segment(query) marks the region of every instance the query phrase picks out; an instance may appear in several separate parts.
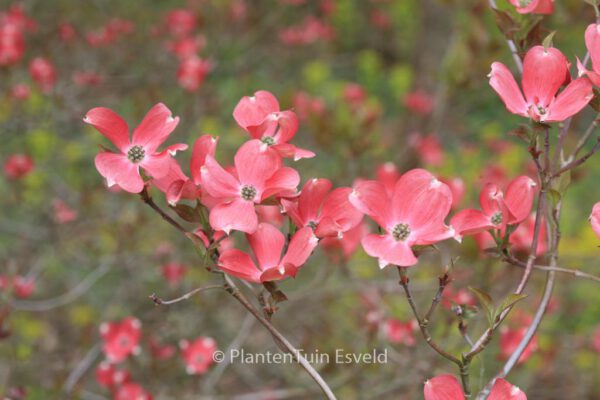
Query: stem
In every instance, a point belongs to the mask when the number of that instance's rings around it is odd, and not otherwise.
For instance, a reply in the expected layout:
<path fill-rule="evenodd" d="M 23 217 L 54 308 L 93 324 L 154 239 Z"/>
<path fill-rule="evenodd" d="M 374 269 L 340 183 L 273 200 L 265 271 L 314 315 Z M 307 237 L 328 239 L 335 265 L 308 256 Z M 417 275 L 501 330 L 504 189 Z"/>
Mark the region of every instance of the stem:
<path fill-rule="evenodd" d="M 415 304 L 409 284 L 409 280 L 404 269 L 401 267 L 397 267 L 400 275 L 400 284 L 403 288 L 408 302 L 418 323 L 423 336 L 432 349 L 445 358 L 461 367 L 463 363 L 461 360 L 442 349 L 432 338 L 428 328 L 429 320 L 420 317 Z"/>
<path fill-rule="evenodd" d="M 519 72 L 522 74 L 523 70 L 523 64 L 521 58 L 519 57 L 517 48 L 513 40 L 506 38 L 506 42 L 511 52 L 511 54 Z M 497 10 L 497 6 L 495 0 L 488 0 L 489 5 L 492 10 Z"/>
<path fill-rule="evenodd" d="M 544 271 L 552 271 L 566 274 L 585 279 L 588 279 L 600 283 L 600 277 L 587 273 L 577 269 L 564 268 L 560 267 L 555 267 L 544 265 L 534 265 L 533 269 Z M 507 254 L 504 259 L 504 261 L 512 265 L 523 268 L 527 265 L 510 254 Z"/>
<path fill-rule="evenodd" d="M 145 185 L 144 188 L 140 194 L 141 199 L 159 214 L 162 218 L 181 232 L 185 234 L 187 233 L 186 229 L 171 217 L 162 210 L 153 200 L 148 191 Z"/>
<path fill-rule="evenodd" d="M 572 169 L 584 163 L 600 149 L 600 137 L 599 137 L 594 147 L 590 151 L 580 158 L 576 160 L 571 161 L 566 165 L 561 168 L 555 173 L 550 177 L 552 179 L 558 177 L 563 173 Z"/>
<path fill-rule="evenodd" d="M 316 383 L 318 384 L 326 398 L 330 400 L 336 400 L 336 398 L 332 391 L 327 384 L 319 374 L 302 355 L 300 351 L 295 348 L 268 320 L 264 318 L 261 314 L 245 297 L 228 277 L 225 276 L 226 282 L 224 286 L 226 291 L 230 294 L 260 322 L 271 334 L 277 341 L 281 342 L 307 372 Z"/>
<path fill-rule="evenodd" d="M 574 152 L 573 153 L 572 158 L 575 158 L 582 149 L 589 138 L 594 131 L 597 127 L 599 123 L 600 113 L 596 115 L 596 116 L 590 125 L 589 125 L 584 134 L 580 139 Z"/>

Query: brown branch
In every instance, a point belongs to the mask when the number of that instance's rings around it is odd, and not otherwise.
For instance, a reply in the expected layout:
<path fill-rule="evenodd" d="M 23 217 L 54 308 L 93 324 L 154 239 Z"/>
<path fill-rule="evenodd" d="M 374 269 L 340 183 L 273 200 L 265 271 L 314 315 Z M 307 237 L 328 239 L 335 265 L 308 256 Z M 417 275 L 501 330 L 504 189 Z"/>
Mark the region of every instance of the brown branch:
<path fill-rule="evenodd" d="M 561 168 L 555 173 L 550 177 L 551 179 L 556 178 L 563 174 L 563 173 L 575 168 L 584 163 L 600 149 L 600 138 L 599 136 L 595 145 L 590 151 L 580 158 L 572 161 L 567 164 Z"/>
<path fill-rule="evenodd" d="M 148 191 L 146 185 L 140 194 L 141 199 L 160 215 L 163 219 L 173 226 L 181 232 L 185 234 L 188 233 L 185 228 L 181 225 L 175 220 L 163 211 L 153 200 Z"/>
<path fill-rule="evenodd" d="M 534 269 L 548 272 L 552 271 L 566 274 L 585 279 L 588 279 L 600 283 L 600 277 L 581 271 L 582 270 L 560 267 L 555 267 L 544 265 L 534 265 Z M 522 268 L 527 264 L 519 260 L 510 254 L 506 254 L 502 260 L 510 264 Z"/>

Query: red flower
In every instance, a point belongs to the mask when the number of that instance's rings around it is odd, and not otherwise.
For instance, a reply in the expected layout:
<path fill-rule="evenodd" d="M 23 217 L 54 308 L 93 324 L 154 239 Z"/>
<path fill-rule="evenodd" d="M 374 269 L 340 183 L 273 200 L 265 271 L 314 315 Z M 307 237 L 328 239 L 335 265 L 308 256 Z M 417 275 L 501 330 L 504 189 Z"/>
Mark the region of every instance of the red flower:
<path fill-rule="evenodd" d="M 282 199 L 281 203 L 285 212 L 289 215 L 296 226 L 301 227 L 309 227 L 313 229 L 317 237 L 335 236 L 342 237 L 343 233 L 357 226 L 362 219 L 362 214 L 349 203 L 348 196 L 352 192 L 352 188 L 337 188 L 330 192 L 332 184 L 328 179 L 314 179 L 306 182 L 299 196 L 293 200 Z"/>
<path fill-rule="evenodd" d="M 507 186 L 506 197 L 503 193 L 495 184 L 488 183 L 480 193 L 480 203 L 482 211 L 474 209 L 466 209 L 459 212 L 452 218 L 451 223 L 456 232 L 458 237 L 465 235 L 471 235 L 494 229 L 500 230 L 504 234 L 507 225 L 515 225 L 524 221 L 530 213 L 534 198 L 536 182 L 526 176 L 518 176 Z"/>
<path fill-rule="evenodd" d="M 595 204 L 594 205 L 592 211 L 589 218 L 590 223 L 593 230 L 597 237 L 600 239 L 600 202 L 599 202 Z"/>
<path fill-rule="evenodd" d="M 523 14 L 544 14 L 551 15 L 554 11 L 554 0 L 509 0 L 511 4 L 515 6 L 518 13 Z"/>
<path fill-rule="evenodd" d="M 251 140 L 240 147 L 234 158 L 235 170 L 231 173 L 222 168 L 211 155 L 207 155 L 205 165 L 201 167 L 201 177 L 205 190 L 219 202 L 210 211 L 210 224 L 216 230 L 222 230 L 228 234 L 232 230 L 237 230 L 248 233 L 253 233 L 257 228 L 258 220 L 254 205 L 260 203 L 267 198 L 275 195 L 294 192 L 299 182 L 299 175 L 294 169 L 282 166 L 282 161 L 276 152 L 257 140 Z"/>
<path fill-rule="evenodd" d="M 414 169 L 404 174 L 397 182 L 392 196 L 390 197 L 381 183 L 374 181 L 366 181 L 356 184 L 354 190 L 349 197 L 350 202 L 360 211 L 368 215 L 373 219 L 385 230 L 385 235 L 371 234 L 362 239 L 362 245 L 368 255 L 379 258 L 380 269 L 390 264 L 407 267 L 417 263 L 417 259 L 412 251 L 411 246 L 416 245 L 429 245 L 454 236 L 454 231 L 444 223 L 452 202 L 452 195 L 449 187 L 438 180 L 428 172 L 422 169 Z"/>
<path fill-rule="evenodd" d="M 424 389 L 424 396 L 425 400 L 464 400 L 465 396 L 462 388 L 456 377 L 447 374 L 437 376 L 425 382 Z M 517 387 L 503 379 L 497 378 L 494 384 L 489 395 L 488 400 L 527 400 L 526 394 Z"/>
<path fill-rule="evenodd" d="M 57 223 L 62 224 L 68 223 L 76 220 L 78 215 L 77 212 L 70 207 L 63 201 L 59 199 L 54 199 L 52 204 L 53 204 L 54 219 Z"/>
<path fill-rule="evenodd" d="M 18 179 L 22 178 L 27 175 L 32 171 L 34 167 L 34 163 L 32 158 L 27 155 L 23 154 L 11 154 L 7 159 L 4 164 L 4 172 L 7 177 L 11 179 Z"/>
<path fill-rule="evenodd" d="M 293 145 L 288 143 L 295 135 L 298 129 L 298 120 L 296 114 L 290 110 L 280 111 L 280 107 L 278 101 L 270 92 L 264 91 L 258 91 L 252 97 L 244 96 L 238 103 L 233 112 L 233 116 L 239 126 L 248 132 L 252 138 L 257 139 L 271 147 L 279 153 L 281 157 L 289 158 L 293 157 L 295 161 L 302 158 L 311 158 L 315 156 L 314 152 L 298 148 Z"/>
<path fill-rule="evenodd" d="M 15 64 L 21 60 L 25 52 L 25 44 L 22 31 L 16 24 L 7 22 L 0 20 L 0 66 L 5 66 Z"/>
<path fill-rule="evenodd" d="M 194 55 L 182 59 L 176 74 L 179 85 L 186 90 L 192 92 L 197 90 L 201 86 L 209 72 L 213 69 L 213 64 L 211 61 L 205 60 Z"/>
<path fill-rule="evenodd" d="M 525 97 L 521 92 L 513 76 L 504 64 L 497 62 L 493 62 L 490 76 L 490 84 L 500 97 L 510 112 L 542 122 L 555 122 L 562 121 L 574 115 L 586 106 L 593 97 L 592 86 L 588 78 L 579 78 L 570 82 L 562 92 L 557 95 L 559 88 L 570 78 L 568 70 L 569 64 L 566 58 L 558 49 L 535 46 L 526 53 L 523 65 L 522 87 Z"/>
<path fill-rule="evenodd" d="M 392 343 L 402 344 L 413 347 L 416 343 L 414 332 L 419 329 L 417 321 L 413 320 L 405 322 L 400 321 L 395 319 L 387 319 L 384 324 L 384 332 L 387 339 L 389 341 Z"/>
<path fill-rule="evenodd" d="M 161 344 L 156 338 L 152 337 L 149 340 L 149 345 L 152 356 L 158 359 L 167 359 L 173 356 L 176 351 L 176 347 L 172 345 L 166 344 Z"/>
<path fill-rule="evenodd" d="M 11 97 L 16 100 L 24 100 L 30 97 L 30 89 L 28 85 L 23 83 L 22 83 L 14 85 L 11 89 Z"/>
<path fill-rule="evenodd" d="M 200 337 L 191 342 L 183 339 L 180 343 L 180 347 L 183 359 L 186 366 L 186 370 L 188 374 L 202 374 L 206 372 L 210 365 L 214 362 L 213 357 L 214 352 L 217 350 L 217 344 L 211 337 Z"/>
<path fill-rule="evenodd" d="M 421 115 L 427 115 L 431 113 L 433 109 L 434 105 L 434 100 L 432 96 L 423 90 L 419 89 L 409 93 L 405 95 L 404 100 L 404 104 L 409 110 Z"/>
<path fill-rule="evenodd" d="M 31 77 L 38 85 L 43 93 L 48 93 L 52 91 L 56 82 L 56 74 L 55 69 L 52 63 L 48 59 L 41 57 L 37 57 L 31 61 L 29 66 L 29 70 Z"/>
<path fill-rule="evenodd" d="M 116 400 L 151 400 L 153 399 L 152 395 L 145 391 L 142 386 L 137 383 L 133 382 L 128 382 L 121 386 L 115 391 L 113 399 Z"/>
<path fill-rule="evenodd" d="M 162 274 L 169 284 L 176 285 L 182 280 L 186 273 L 186 267 L 180 264 L 176 263 L 169 263 L 162 266 L 161 269 Z"/>
<path fill-rule="evenodd" d="M 590 24 L 585 31 L 585 43 L 591 59 L 592 65 L 592 71 L 588 71 L 578 59 L 578 69 L 580 75 L 586 75 L 592 82 L 595 86 L 600 86 L 600 25 L 596 24 Z"/>
<path fill-rule="evenodd" d="M 116 386 L 128 381 L 130 377 L 128 372 L 124 370 L 119 370 L 112 364 L 106 361 L 102 361 L 97 367 L 95 373 L 96 377 L 96 381 L 102 386 L 111 389 Z"/>
<path fill-rule="evenodd" d="M 133 317 L 129 317 L 119 322 L 103 323 L 100 327 L 100 332 L 103 343 L 103 351 L 109 362 L 114 363 L 118 363 L 124 361 L 130 354 L 136 354 L 140 352 L 139 342 L 141 337 L 141 324 L 139 320 Z"/>
<path fill-rule="evenodd" d="M 192 11 L 185 9 L 175 9 L 168 12 L 165 18 L 165 24 L 169 33 L 174 36 L 178 37 L 182 37 L 188 35 L 193 32 L 197 25 L 198 21 L 197 17 Z"/>
<path fill-rule="evenodd" d="M 515 329 L 502 326 L 500 334 L 500 350 L 499 359 L 508 359 L 517 348 L 519 344 L 526 334 L 527 327 L 515 328 Z M 537 337 L 534 335 L 529 343 L 521 355 L 518 361 L 518 364 L 523 363 L 531 357 L 535 351 L 537 351 L 539 346 L 538 344 Z"/>
<path fill-rule="evenodd" d="M 129 136 L 129 129 L 125 121 L 110 109 L 101 107 L 91 109 L 84 118 L 84 122 L 92 125 L 115 145 L 119 151 L 118 153 L 107 151 L 102 152 L 97 155 L 95 161 L 96 167 L 100 174 L 107 179 L 108 186 L 119 185 L 123 190 L 133 193 L 140 193 L 145 185 L 140 173 L 140 167 L 153 178 L 162 178 L 169 172 L 172 157 L 177 151 L 186 149 L 188 145 L 182 144 L 173 145 L 158 154 L 157 149 L 167 138 L 177 125 L 179 121 L 178 117 L 173 118 L 170 110 L 164 104 L 158 103 L 148 112 L 140 124 L 133 132 L 131 140 Z"/>
<path fill-rule="evenodd" d="M 531 248 L 535 225 L 535 214 L 531 214 L 510 236 L 509 241 L 515 251 L 529 252 Z M 542 218 L 537 247 L 536 255 L 540 255 L 546 252 L 547 248 L 547 241 L 546 224 Z"/>
<path fill-rule="evenodd" d="M 344 233 L 344 234 L 341 238 L 337 237 L 327 237 L 320 240 L 320 245 L 333 260 L 338 260 L 338 250 L 341 250 L 341 256 L 346 260 L 350 259 L 357 249 L 361 241 L 369 232 L 368 226 L 363 221 L 360 224 Z"/>
<path fill-rule="evenodd" d="M 33 278 L 22 276 L 16 276 L 13 280 L 13 291 L 16 297 L 22 298 L 26 298 L 30 297 L 33 293 L 35 289 L 35 281 Z"/>
<path fill-rule="evenodd" d="M 282 251 L 285 244 L 285 237 L 278 229 L 269 224 L 261 223 L 255 233 L 245 235 L 258 262 L 258 267 L 248 254 L 237 249 L 230 249 L 223 252 L 219 258 L 218 266 L 226 273 L 251 282 L 262 282 L 280 280 L 290 276 L 294 277 L 299 269 L 306 261 L 318 243 L 318 239 L 314 235 L 311 228 L 305 227 L 296 232 L 290 241 L 286 252 L 282 257 Z"/>
<path fill-rule="evenodd" d="M 416 132 L 410 135 L 409 140 L 410 145 L 415 149 L 422 162 L 428 165 L 437 166 L 441 165 L 444 160 L 444 152 L 439 138 L 435 135 L 431 134 L 423 136 Z"/>
<path fill-rule="evenodd" d="M 401 175 L 397 168 L 395 164 L 391 162 L 386 162 L 378 167 L 376 171 L 376 179 L 385 187 L 387 195 L 391 197 L 393 193 L 396 182 L 400 179 Z"/>
<path fill-rule="evenodd" d="M 203 135 L 193 144 L 192 155 L 190 163 L 190 168 L 192 179 L 188 178 L 183 172 L 175 159 L 171 159 L 169 171 L 164 177 L 152 180 L 152 184 L 166 194 L 167 202 L 172 205 L 176 204 L 182 199 L 195 199 L 200 197 L 201 192 L 198 186 L 202 182 L 200 171 L 201 167 L 204 166 L 207 155 L 214 156 L 218 139 L 208 135 Z"/>

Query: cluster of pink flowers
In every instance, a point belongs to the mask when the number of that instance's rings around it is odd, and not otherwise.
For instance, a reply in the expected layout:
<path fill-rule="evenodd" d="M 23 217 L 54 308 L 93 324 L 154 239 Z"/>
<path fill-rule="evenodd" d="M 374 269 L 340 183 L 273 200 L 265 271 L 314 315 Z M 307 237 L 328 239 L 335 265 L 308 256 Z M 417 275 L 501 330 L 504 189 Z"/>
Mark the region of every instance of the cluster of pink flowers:
<path fill-rule="evenodd" d="M 8 292 L 11 291 L 14 296 L 18 298 L 27 298 L 31 296 L 35 290 L 36 286 L 35 283 L 35 279 L 31 277 L 20 275 L 13 276 L 5 275 L 0 275 L 0 291 Z"/>
<path fill-rule="evenodd" d="M 456 377 L 446 374 L 437 376 L 425 382 L 424 389 L 424 396 L 425 400 L 462 400 L 466 398 L 461 385 Z M 495 382 L 488 397 L 489 400 L 527 400 L 527 395 L 517 387 L 511 384 L 506 380 L 499 378 Z"/>
<path fill-rule="evenodd" d="M 34 21 L 30 19 L 19 5 L 14 5 L 6 11 L 0 11 L 0 66 L 12 65 L 18 63 L 23 57 L 25 53 L 25 33 L 35 31 L 37 27 Z"/>
<path fill-rule="evenodd" d="M 128 317 L 120 321 L 103 323 L 100 327 L 100 332 L 102 340 L 102 349 L 105 359 L 96 367 L 96 381 L 111 392 L 114 400 L 125 400 L 136 399 L 151 400 L 152 396 L 139 384 L 133 380 L 130 372 L 126 369 L 119 366 L 131 356 L 140 354 L 141 350 L 142 331 L 141 322 L 133 317 Z M 213 354 L 217 349 L 217 343 L 210 337 L 200 337 L 192 341 L 181 340 L 179 344 L 182 359 L 187 373 L 196 375 L 205 373 L 213 362 Z M 164 359 L 172 357 L 176 351 L 175 345 L 162 344 L 154 337 L 149 337 L 148 343 L 152 357 L 159 359 Z"/>

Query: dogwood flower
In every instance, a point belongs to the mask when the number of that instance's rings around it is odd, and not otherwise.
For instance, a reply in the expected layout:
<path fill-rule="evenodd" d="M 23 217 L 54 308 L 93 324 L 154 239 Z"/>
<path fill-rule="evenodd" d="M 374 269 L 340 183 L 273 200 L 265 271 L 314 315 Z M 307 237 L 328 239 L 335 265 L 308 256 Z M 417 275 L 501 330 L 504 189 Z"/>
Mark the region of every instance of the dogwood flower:
<path fill-rule="evenodd" d="M 564 55 L 557 48 L 545 48 L 541 46 L 534 46 L 527 53 L 523 63 L 522 94 L 512 74 L 504 64 L 497 62 L 492 63 L 489 83 L 497 93 L 511 113 L 531 118 L 536 121 L 543 122 L 555 122 L 562 121 L 576 114 L 589 103 L 593 96 L 592 85 L 588 78 L 583 77 L 573 80 L 557 95 L 558 90 L 569 78 L 568 72 L 569 64 Z"/>
<path fill-rule="evenodd" d="M 305 227 L 297 231 L 290 241 L 286 252 L 281 256 L 285 243 L 285 237 L 278 229 L 268 223 L 260 223 L 255 233 L 245 235 L 258 262 L 258 266 L 248 254 L 237 249 L 230 249 L 223 252 L 219 258 L 218 264 L 220 269 L 229 274 L 251 282 L 263 282 L 280 280 L 290 276 L 294 278 L 298 270 L 306 261 L 319 242 L 311 228 Z"/>
<path fill-rule="evenodd" d="M 315 179 L 306 182 L 299 196 L 293 200 L 282 199 L 281 203 L 284 210 L 298 227 L 312 227 L 317 237 L 336 236 L 341 237 L 344 233 L 358 225 L 362 219 L 362 214 L 349 203 L 348 196 L 352 192 L 352 188 L 337 188 L 330 192 L 332 184 L 328 179 Z"/>
<path fill-rule="evenodd" d="M 416 264 L 417 260 L 411 248 L 414 245 L 429 245 L 454 236 L 454 230 L 443 222 L 450 209 L 452 202 L 452 194 L 449 187 L 438 180 L 426 170 L 420 169 L 414 169 L 402 175 L 396 184 L 392 196 L 387 195 L 384 185 L 376 181 L 365 181 L 357 183 L 349 197 L 349 201 L 360 211 L 368 215 L 380 225 L 386 233 L 367 235 L 362 241 L 363 248 L 370 256 L 378 258 L 380 269 L 390 264 L 406 267 Z"/>
<path fill-rule="evenodd" d="M 113 400 L 131 400 L 133 399 L 138 400 L 152 400 L 153 396 L 143 389 L 143 388 L 140 384 L 133 382 L 127 382 L 115 390 Z"/>
<path fill-rule="evenodd" d="M 208 194 L 215 198 L 217 203 L 210 211 L 209 222 L 214 229 L 225 231 L 228 235 L 231 230 L 237 230 L 247 233 L 253 233 L 258 225 L 258 218 L 254 206 L 271 196 L 286 193 L 294 193 L 299 182 L 299 173 L 291 168 L 282 166 L 282 161 L 278 154 L 258 140 L 251 140 L 242 145 L 234 157 L 235 169 L 231 172 L 224 170 L 211 155 L 207 155 L 205 165 L 201 167 L 201 176 L 202 182 Z"/>
<path fill-rule="evenodd" d="M 509 0 L 512 5 L 516 7 L 516 11 L 521 14 L 541 14 L 549 15 L 554 12 L 554 0 Z"/>
<path fill-rule="evenodd" d="M 140 351 L 139 343 L 141 336 L 141 324 L 139 320 L 133 317 L 129 317 L 119 322 L 105 323 L 101 324 L 100 331 L 103 343 L 103 351 L 109 362 L 114 363 L 119 363 L 126 359 L 130 354 L 138 354 Z"/>
<path fill-rule="evenodd" d="M 589 220 L 592 228 L 597 237 L 600 239 L 600 202 L 597 203 L 593 205 L 591 216 L 590 214 Z"/>
<path fill-rule="evenodd" d="M 178 151 L 187 149 L 187 145 L 183 144 L 172 145 L 162 152 L 157 152 L 157 148 L 164 142 L 180 121 L 178 117 L 173 118 L 170 110 L 164 104 L 158 103 L 148 112 L 140 124 L 134 131 L 130 140 L 128 126 L 122 118 L 110 109 L 102 107 L 90 109 L 83 120 L 93 126 L 116 146 L 119 152 L 104 151 L 98 154 L 95 159 L 96 168 L 103 177 L 107 179 L 108 186 L 119 185 L 123 190 L 133 193 L 140 193 L 145 185 L 140 173 L 140 168 L 154 178 L 164 177 L 170 171 L 171 156 Z"/>
<path fill-rule="evenodd" d="M 457 233 L 457 237 L 475 234 L 493 229 L 497 229 L 504 233 L 507 225 L 515 225 L 520 223 L 526 219 L 530 212 L 533 202 L 537 184 L 530 178 L 526 176 L 519 176 L 510 183 L 507 188 L 506 195 L 494 184 L 488 183 L 483 189 L 480 194 L 480 203 L 482 211 L 474 209 L 466 209 L 459 212 L 452 218 L 451 223 Z"/>
<path fill-rule="evenodd" d="M 586 75 L 592 82 L 596 86 L 600 86 L 600 24 L 590 24 L 585 31 L 585 41 L 588 52 L 589 53 L 592 65 L 592 71 L 588 71 L 578 59 L 578 65 L 579 75 Z"/>
<path fill-rule="evenodd" d="M 213 355 L 217 348 L 215 340 L 209 337 L 201 337 L 191 342 L 184 340 L 180 341 L 180 347 L 182 356 L 186 365 L 186 370 L 188 374 L 202 374 L 206 372 L 209 367 L 213 362 Z"/>
<path fill-rule="evenodd" d="M 311 158 L 315 156 L 314 152 L 298 148 L 288 142 L 294 137 L 298 129 L 298 119 L 295 113 L 289 110 L 284 111 L 280 111 L 280 107 L 278 102 L 274 95 L 267 91 L 258 91 L 252 97 L 244 96 L 238 103 L 233 112 L 233 116 L 239 126 L 248 132 L 252 138 L 257 139 L 270 146 L 279 153 L 282 157 L 289 158 L 294 158 L 295 161 L 304 158 Z"/>
<path fill-rule="evenodd" d="M 465 396 L 462 388 L 457 378 L 451 375 L 446 374 L 435 377 L 425 382 L 424 389 L 424 396 L 425 400 L 464 400 Z M 495 381 L 487 400 L 527 400 L 525 393 L 504 379 L 499 378 Z"/>

